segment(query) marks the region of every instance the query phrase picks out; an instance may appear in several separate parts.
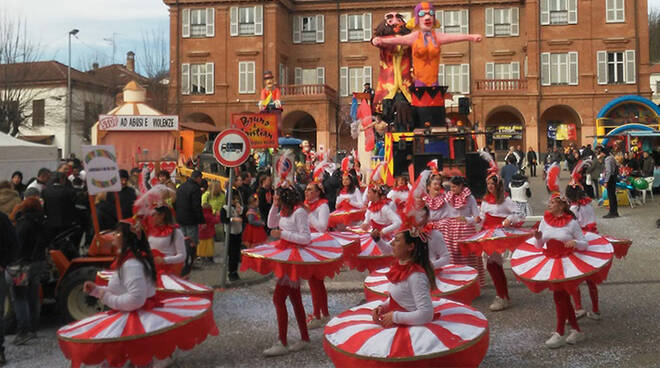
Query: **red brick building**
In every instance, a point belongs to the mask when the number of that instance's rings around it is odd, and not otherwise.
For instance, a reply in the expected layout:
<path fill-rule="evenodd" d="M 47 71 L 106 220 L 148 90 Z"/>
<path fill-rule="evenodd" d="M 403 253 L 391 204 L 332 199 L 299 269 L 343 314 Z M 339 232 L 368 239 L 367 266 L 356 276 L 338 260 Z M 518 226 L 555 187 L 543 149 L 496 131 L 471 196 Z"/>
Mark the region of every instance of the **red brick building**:
<path fill-rule="evenodd" d="M 647 4 L 644 0 L 609 0 L 589 1 L 567 0 L 494 0 L 485 2 L 463 1 L 434 1 L 443 32 L 484 34 L 484 40 L 478 44 L 466 42 L 443 46 L 439 78 L 455 96 L 471 96 L 473 107 L 469 120 L 494 133 L 496 148 L 501 149 L 510 144 L 520 144 L 544 151 L 548 144 L 548 125 L 575 124 L 578 144 L 591 143 L 595 130 L 595 118 L 602 107 L 615 97 L 630 94 L 650 97 Z M 267 1 L 163 0 L 170 8 L 171 67 L 169 105 L 186 121 L 204 121 L 227 127 L 232 113 L 255 111 L 264 71 L 269 69 L 276 75 L 284 95 L 283 125 L 286 132 L 330 147 L 354 145 L 347 133 L 347 115 L 351 92 L 362 90 L 362 84 L 377 79 L 378 50 L 369 43 L 373 30 L 388 11 L 399 11 L 408 19 L 416 1 L 387 2 L 342 0 L 338 2 L 281 0 Z"/>

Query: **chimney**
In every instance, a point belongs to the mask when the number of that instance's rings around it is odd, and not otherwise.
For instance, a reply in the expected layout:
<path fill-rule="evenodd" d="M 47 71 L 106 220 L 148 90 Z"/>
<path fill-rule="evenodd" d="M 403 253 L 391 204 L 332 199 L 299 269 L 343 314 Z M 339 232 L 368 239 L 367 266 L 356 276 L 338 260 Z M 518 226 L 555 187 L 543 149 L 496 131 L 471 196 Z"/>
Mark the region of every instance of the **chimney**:
<path fill-rule="evenodd" d="M 99 64 L 98 62 L 94 62 L 92 66 L 93 70 L 97 70 L 99 68 Z"/>
<path fill-rule="evenodd" d="M 134 72 L 135 70 L 135 56 L 134 52 L 130 51 L 127 53 L 126 68 L 129 70 Z"/>

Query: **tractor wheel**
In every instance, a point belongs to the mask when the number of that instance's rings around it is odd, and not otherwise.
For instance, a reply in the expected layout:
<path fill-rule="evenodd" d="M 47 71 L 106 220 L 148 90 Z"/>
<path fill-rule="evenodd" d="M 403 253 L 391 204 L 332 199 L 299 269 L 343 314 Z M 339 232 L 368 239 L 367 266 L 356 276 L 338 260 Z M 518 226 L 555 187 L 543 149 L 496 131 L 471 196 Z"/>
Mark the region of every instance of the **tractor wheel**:
<path fill-rule="evenodd" d="M 83 286 L 86 280 L 94 282 L 98 268 L 96 267 L 84 267 L 76 270 L 65 276 L 57 293 L 58 309 L 67 320 L 79 320 L 87 317 L 104 310 L 103 303 L 96 298 L 89 295 L 83 291 Z"/>

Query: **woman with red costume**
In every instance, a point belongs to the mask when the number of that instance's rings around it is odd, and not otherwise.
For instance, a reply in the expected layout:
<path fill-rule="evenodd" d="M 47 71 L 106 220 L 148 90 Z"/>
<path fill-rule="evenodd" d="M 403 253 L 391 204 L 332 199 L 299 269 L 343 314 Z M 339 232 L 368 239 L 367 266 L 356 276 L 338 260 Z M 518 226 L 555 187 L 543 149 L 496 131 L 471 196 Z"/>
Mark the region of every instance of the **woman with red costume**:
<path fill-rule="evenodd" d="M 405 219 L 405 213 L 406 202 L 409 196 L 409 192 L 411 187 L 406 176 L 400 176 L 396 178 L 396 185 L 387 193 L 387 198 L 392 201 L 396 208 L 397 213 L 401 219 Z"/>
<path fill-rule="evenodd" d="M 358 188 L 356 182 L 356 178 L 350 173 L 349 164 L 349 158 L 345 157 L 342 161 L 341 167 L 342 173 L 342 187 L 336 198 L 335 211 L 330 214 L 329 218 L 328 227 L 332 228 L 343 227 L 361 222 L 364 217 L 365 211 L 362 199 L 362 194 Z"/>
<path fill-rule="evenodd" d="M 612 246 L 606 239 L 593 233 L 583 233 L 566 200 L 557 194 L 551 198 L 546 211 L 534 236 L 521 245 L 513 252 L 511 262 L 513 274 L 534 292 L 539 292 L 546 288 L 553 290 L 557 316 L 556 330 L 544 344 L 549 348 L 558 348 L 567 344 L 576 344 L 585 338 L 578 325 L 574 309 L 569 296 L 581 282 L 587 280 L 599 283 L 606 279 L 611 263 L 613 252 Z M 567 319 L 571 326 L 571 331 L 565 336 L 565 327 Z"/>
<path fill-rule="evenodd" d="M 390 283 L 389 298 L 384 301 L 373 301 L 350 309 L 332 319 L 326 326 L 324 332 L 324 349 L 336 367 L 400 367 L 404 366 L 455 367 L 477 367 L 483 359 L 488 347 L 488 323 L 484 315 L 470 307 L 444 299 L 432 299 L 430 292 L 436 288 L 434 271 L 429 259 L 427 244 L 420 238 L 417 232 L 406 230 L 397 233 L 392 242 L 395 259 L 386 275 Z"/>
<path fill-rule="evenodd" d="M 165 366 L 168 362 L 158 361 L 171 355 L 177 348 L 187 350 L 202 342 L 209 334 L 217 335 L 218 331 L 214 321 L 211 301 L 202 298 L 186 297 L 163 299 L 156 294 L 156 266 L 143 232 L 139 228 L 122 221 L 119 226 L 120 234 L 116 239 L 121 250 L 112 267 L 116 272 L 110 279 L 108 286 L 99 286 L 91 282 L 84 283 L 84 291 L 100 300 L 112 310 L 93 315 L 60 328 L 57 333 L 60 346 L 64 354 L 72 363 L 72 367 L 80 367 L 81 364 L 92 365 L 104 363 L 113 367 L 124 366 L 127 362 L 136 366 L 144 366 L 153 362 L 154 366 Z"/>

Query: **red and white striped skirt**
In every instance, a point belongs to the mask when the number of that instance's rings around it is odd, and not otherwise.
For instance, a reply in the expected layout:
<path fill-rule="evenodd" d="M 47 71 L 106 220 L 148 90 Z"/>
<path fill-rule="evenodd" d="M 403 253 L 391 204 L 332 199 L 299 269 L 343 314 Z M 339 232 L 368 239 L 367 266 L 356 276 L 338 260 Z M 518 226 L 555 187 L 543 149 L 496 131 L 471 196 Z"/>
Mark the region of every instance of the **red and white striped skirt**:
<path fill-rule="evenodd" d="M 451 263 L 458 265 L 467 265 L 477 269 L 479 276 L 479 284 L 483 287 L 486 283 L 485 273 L 481 256 L 473 254 L 464 255 L 459 244 L 459 240 L 469 237 L 477 232 L 473 224 L 460 221 L 456 218 L 444 218 L 438 222 L 436 226 L 443 234 L 444 239 L 450 254 Z"/>

